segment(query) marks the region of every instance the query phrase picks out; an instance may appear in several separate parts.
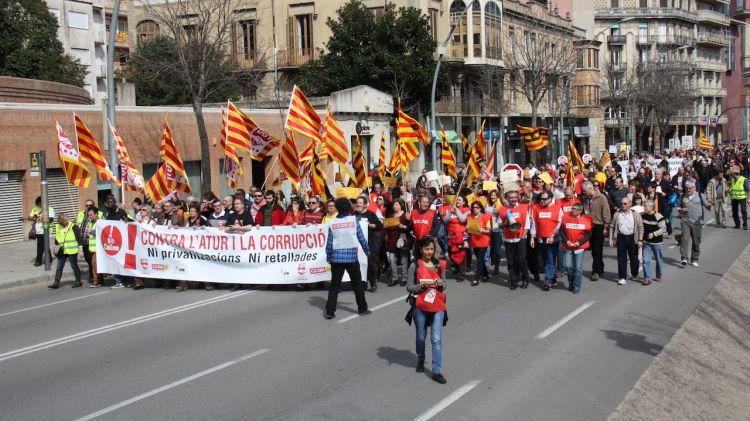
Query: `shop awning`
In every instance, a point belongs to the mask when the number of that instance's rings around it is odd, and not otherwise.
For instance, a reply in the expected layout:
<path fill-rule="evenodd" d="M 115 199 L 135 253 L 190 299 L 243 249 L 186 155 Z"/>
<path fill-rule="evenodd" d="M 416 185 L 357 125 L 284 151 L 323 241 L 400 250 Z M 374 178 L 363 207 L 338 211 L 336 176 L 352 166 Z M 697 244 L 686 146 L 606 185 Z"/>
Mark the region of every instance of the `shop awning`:
<path fill-rule="evenodd" d="M 448 143 L 454 143 L 461 144 L 461 140 L 459 135 L 456 131 L 450 130 L 445 130 L 446 138 L 447 136 Z M 432 135 L 433 139 L 435 139 L 439 141 L 441 140 L 441 133 L 437 131 L 432 131 Z"/>

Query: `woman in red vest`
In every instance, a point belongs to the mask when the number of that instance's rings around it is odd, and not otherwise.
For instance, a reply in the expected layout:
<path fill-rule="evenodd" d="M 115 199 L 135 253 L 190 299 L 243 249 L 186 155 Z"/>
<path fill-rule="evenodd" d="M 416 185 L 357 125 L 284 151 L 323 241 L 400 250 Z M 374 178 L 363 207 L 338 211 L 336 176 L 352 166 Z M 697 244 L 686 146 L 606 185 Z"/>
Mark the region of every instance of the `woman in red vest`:
<path fill-rule="evenodd" d="M 470 212 L 469 208 L 466 205 L 466 200 L 464 196 L 456 196 L 455 200 L 455 204 L 445 211 L 443 215 L 443 220 L 446 225 L 447 239 L 450 259 L 456 265 L 458 272 L 457 282 L 462 282 L 466 273 L 467 261 L 467 253 L 468 249 L 465 238 L 466 230 L 466 220 Z"/>
<path fill-rule="evenodd" d="M 437 237 L 439 229 L 439 215 L 436 210 L 430 208 L 430 198 L 425 195 L 419 198 L 417 202 L 417 207 L 411 211 L 410 216 L 414 238 L 418 240 L 428 236 L 432 237 L 437 247 Z M 438 253 L 438 258 L 440 257 Z"/>
<path fill-rule="evenodd" d="M 442 329 L 447 321 L 444 270 L 442 263 L 435 256 L 435 245 L 431 236 L 426 236 L 417 241 L 415 251 L 415 262 L 409 267 L 408 278 L 414 282 L 407 284 L 407 292 L 416 295 L 415 303 L 412 314 L 416 329 L 416 343 L 417 365 L 415 370 L 419 373 L 424 372 L 425 350 L 425 343 L 427 327 L 431 327 L 432 361 L 432 380 L 444 385 L 447 381 L 441 372 L 442 360 Z"/>
<path fill-rule="evenodd" d="M 284 220 L 282 225 L 291 225 L 295 226 L 303 223 L 304 211 L 304 205 L 301 198 L 296 197 L 291 199 L 291 209 L 287 212 Z"/>
<path fill-rule="evenodd" d="M 580 291 L 583 265 L 584 251 L 589 247 L 589 241 L 593 224 L 592 219 L 589 215 L 582 214 L 583 206 L 579 203 L 575 203 L 571 209 L 571 213 L 564 214 L 561 222 L 560 233 L 564 256 L 564 265 L 566 269 L 569 285 L 567 289 L 577 295 Z"/>
<path fill-rule="evenodd" d="M 485 259 L 486 252 L 490 245 L 490 238 L 492 227 L 491 217 L 484 212 L 484 207 L 480 201 L 474 201 L 471 205 L 471 213 L 467 219 L 467 227 L 474 219 L 479 227 L 476 232 L 469 231 L 469 245 L 473 250 L 477 261 L 476 265 L 475 278 L 470 285 L 474 286 L 478 285 L 480 279 L 484 282 L 488 281 L 489 275 L 486 264 Z"/>

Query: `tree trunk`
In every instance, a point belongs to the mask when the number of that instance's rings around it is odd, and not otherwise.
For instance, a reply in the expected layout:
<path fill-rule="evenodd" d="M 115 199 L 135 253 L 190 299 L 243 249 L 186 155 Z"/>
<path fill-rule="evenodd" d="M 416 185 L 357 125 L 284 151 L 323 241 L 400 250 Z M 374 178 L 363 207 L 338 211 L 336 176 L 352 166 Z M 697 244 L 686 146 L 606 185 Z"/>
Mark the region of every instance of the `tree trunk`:
<path fill-rule="evenodd" d="M 202 110 L 202 103 L 199 101 L 193 101 L 193 108 L 196 120 L 200 142 L 201 158 L 201 193 L 205 193 L 211 190 L 212 185 L 211 180 L 211 164 L 210 155 L 209 140 Z"/>

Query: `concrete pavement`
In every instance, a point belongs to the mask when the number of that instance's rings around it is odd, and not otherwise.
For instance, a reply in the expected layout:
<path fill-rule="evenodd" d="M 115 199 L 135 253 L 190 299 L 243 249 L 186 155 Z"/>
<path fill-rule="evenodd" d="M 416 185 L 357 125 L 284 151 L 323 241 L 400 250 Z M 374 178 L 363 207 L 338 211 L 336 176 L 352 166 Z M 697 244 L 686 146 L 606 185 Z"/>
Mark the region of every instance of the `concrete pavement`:
<path fill-rule="evenodd" d="M 607 249 L 607 277 L 596 283 L 585 280 L 582 293 L 576 296 L 560 288 L 546 293 L 533 284 L 526 290 L 509 291 L 506 272 L 477 287 L 451 282 L 448 291 L 449 324 L 444 331 L 443 371 L 449 383 L 441 386 L 429 380 L 430 354 L 428 343 L 427 374 L 414 373 L 414 328 L 404 324 L 404 289 L 381 287 L 377 293 L 366 295 L 374 314 L 343 321 L 356 311 L 352 292 L 341 293 L 336 320 L 322 319 L 326 291 L 192 291 L 81 289 L 48 290 L 39 284 L 0 291 L 0 406 L 3 419 L 75 419 L 90 416 L 118 420 L 205 420 L 374 419 L 515 420 L 519 419 L 604 420 L 612 413 L 675 333 L 748 243 L 747 233 L 706 227 L 701 268 L 680 268 L 677 249 L 666 247 L 667 267 L 664 282 L 646 287 L 634 283 L 615 285 L 613 249 Z M 591 268 L 589 254 L 584 267 Z M 558 324 L 576 312 L 566 323 Z"/>

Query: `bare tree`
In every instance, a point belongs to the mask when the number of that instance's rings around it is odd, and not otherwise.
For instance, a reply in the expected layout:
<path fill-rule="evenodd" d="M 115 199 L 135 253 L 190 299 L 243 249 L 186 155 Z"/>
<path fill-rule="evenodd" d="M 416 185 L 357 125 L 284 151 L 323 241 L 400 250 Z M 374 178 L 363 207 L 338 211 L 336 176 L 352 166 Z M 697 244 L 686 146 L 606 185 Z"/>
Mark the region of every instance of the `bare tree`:
<path fill-rule="evenodd" d="M 631 120 L 624 117 L 627 115 L 633 116 L 635 111 L 635 102 L 639 89 L 635 67 L 629 67 L 623 63 L 615 63 L 610 60 L 603 67 L 600 77 L 601 94 L 602 102 L 611 109 L 617 121 L 617 130 L 619 139 L 623 140 L 626 139 L 626 128 Z"/>
<path fill-rule="evenodd" d="M 235 25 L 242 17 L 243 9 L 241 0 L 142 0 L 145 14 L 158 23 L 161 35 L 174 39 L 176 61 L 163 61 L 153 60 L 145 65 L 141 71 L 148 71 L 155 81 L 166 75 L 178 77 L 188 91 L 197 124 L 201 147 L 201 169 L 202 175 L 201 190 L 205 192 L 211 190 L 211 180 L 209 139 L 203 115 L 203 103 L 210 98 L 233 96 L 240 94 L 252 95 L 260 82 L 262 75 L 261 70 L 266 67 L 266 55 L 255 48 L 250 57 L 240 61 L 232 49 L 236 38 Z"/>

